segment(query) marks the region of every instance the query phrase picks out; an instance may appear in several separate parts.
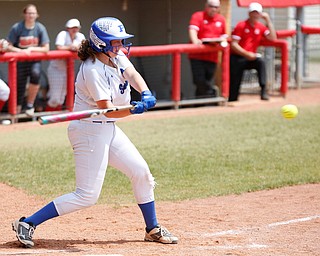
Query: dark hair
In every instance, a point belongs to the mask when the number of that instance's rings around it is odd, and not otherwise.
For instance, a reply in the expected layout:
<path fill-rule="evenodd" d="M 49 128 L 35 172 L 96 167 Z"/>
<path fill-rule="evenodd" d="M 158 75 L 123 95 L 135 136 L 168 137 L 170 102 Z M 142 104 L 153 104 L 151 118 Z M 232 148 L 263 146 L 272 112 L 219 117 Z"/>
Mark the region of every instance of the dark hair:
<path fill-rule="evenodd" d="M 94 62 L 96 58 L 96 54 L 97 52 L 92 48 L 88 39 L 82 41 L 80 47 L 78 51 L 78 57 L 83 61 L 87 60 L 88 58 L 92 58 L 93 62 Z"/>
<path fill-rule="evenodd" d="M 37 7 L 33 4 L 29 4 L 27 5 L 23 8 L 23 14 L 26 14 L 27 10 L 31 7 L 35 8 L 37 13 L 37 20 L 40 16 L 38 12 Z"/>
<path fill-rule="evenodd" d="M 37 11 L 37 7 L 33 4 L 30 4 L 26 5 L 23 9 L 23 11 L 24 15 L 27 11 L 27 9 L 31 8 L 29 7 L 34 7 Z"/>

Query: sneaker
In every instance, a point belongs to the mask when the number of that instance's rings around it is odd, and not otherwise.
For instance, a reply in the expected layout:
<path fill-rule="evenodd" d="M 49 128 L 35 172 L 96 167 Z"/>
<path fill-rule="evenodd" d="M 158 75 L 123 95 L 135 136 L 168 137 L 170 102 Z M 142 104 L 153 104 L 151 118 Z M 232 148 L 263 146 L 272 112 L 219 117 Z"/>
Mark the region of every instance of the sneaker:
<path fill-rule="evenodd" d="M 34 241 L 33 243 L 32 238 L 35 228 L 35 226 L 31 223 L 27 223 L 22 221 L 26 218 L 24 217 L 20 218 L 20 219 L 13 222 L 12 225 L 13 230 L 16 232 L 16 236 L 17 238 L 25 247 L 30 248 L 34 246 Z"/>
<path fill-rule="evenodd" d="M 177 244 L 178 242 L 178 238 L 172 235 L 165 227 L 159 225 L 157 226 L 149 232 L 148 233 L 146 232 L 144 240 L 146 241 L 163 243 L 164 244 Z"/>
<path fill-rule="evenodd" d="M 261 100 L 269 100 L 269 96 L 267 92 L 265 91 L 267 90 L 261 90 Z"/>
<path fill-rule="evenodd" d="M 34 115 L 35 109 L 34 107 L 27 107 L 26 111 L 25 109 L 25 114 L 31 117 L 35 116 Z"/>

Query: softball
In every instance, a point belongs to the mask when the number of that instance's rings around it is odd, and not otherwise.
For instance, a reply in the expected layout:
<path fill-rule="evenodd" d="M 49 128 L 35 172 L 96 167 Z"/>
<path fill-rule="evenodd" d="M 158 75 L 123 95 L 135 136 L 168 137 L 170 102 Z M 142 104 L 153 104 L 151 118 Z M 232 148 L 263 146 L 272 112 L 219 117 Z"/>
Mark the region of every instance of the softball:
<path fill-rule="evenodd" d="M 295 118 L 298 114 L 298 109 L 295 105 L 291 104 L 287 104 L 287 105 L 282 106 L 281 111 L 283 117 L 287 119 L 291 119 Z"/>

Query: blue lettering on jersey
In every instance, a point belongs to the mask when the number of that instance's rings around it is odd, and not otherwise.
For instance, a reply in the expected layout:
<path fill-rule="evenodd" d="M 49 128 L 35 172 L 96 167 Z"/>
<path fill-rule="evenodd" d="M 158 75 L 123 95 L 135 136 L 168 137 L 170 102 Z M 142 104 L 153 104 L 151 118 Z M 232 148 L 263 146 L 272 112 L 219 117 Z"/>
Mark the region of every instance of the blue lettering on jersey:
<path fill-rule="evenodd" d="M 121 95 L 122 94 L 124 94 L 124 92 L 126 89 L 128 85 L 128 81 L 124 81 L 126 82 L 124 84 L 120 84 L 119 87 Z"/>

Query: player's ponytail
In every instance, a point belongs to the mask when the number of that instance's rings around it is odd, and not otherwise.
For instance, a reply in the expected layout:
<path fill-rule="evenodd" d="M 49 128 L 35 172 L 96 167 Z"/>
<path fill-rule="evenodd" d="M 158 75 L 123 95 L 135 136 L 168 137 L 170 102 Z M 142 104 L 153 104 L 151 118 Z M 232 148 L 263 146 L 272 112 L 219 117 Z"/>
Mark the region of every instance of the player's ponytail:
<path fill-rule="evenodd" d="M 86 59 L 91 58 L 93 62 L 95 61 L 96 57 L 96 51 L 93 50 L 88 39 L 82 41 L 80 47 L 78 51 L 78 57 L 83 61 L 88 60 Z"/>

